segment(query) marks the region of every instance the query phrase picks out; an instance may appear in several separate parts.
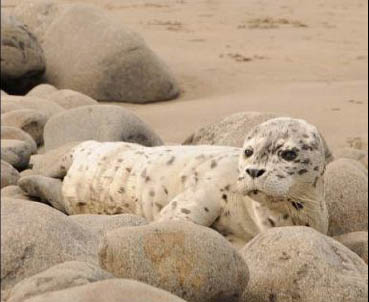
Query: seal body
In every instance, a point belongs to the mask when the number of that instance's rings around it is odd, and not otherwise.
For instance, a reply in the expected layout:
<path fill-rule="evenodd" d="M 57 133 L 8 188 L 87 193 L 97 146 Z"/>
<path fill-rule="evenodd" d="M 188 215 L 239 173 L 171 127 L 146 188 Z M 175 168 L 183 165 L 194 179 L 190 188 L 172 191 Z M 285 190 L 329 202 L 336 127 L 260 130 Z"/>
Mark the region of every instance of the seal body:
<path fill-rule="evenodd" d="M 326 146 L 317 129 L 304 121 L 287 118 L 281 118 L 268 121 L 251 130 L 247 136 L 243 148 L 212 146 L 168 146 L 147 148 L 139 145 L 120 142 L 104 143 L 89 141 L 78 145 L 63 157 L 63 168 L 66 172 L 62 187 L 62 195 L 67 213 L 72 214 L 92 213 L 97 214 L 116 214 L 129 213 L 139 215 L 151 221 L 184 220 L 213 228 L 222 234 L 235 244 L 241 246 L 259 233 L 271 227 L 298 225 L 312 227 L 323 233 L 328 231 L 328 214 L 324 200 L 323 175 L 328 158 Z"/>

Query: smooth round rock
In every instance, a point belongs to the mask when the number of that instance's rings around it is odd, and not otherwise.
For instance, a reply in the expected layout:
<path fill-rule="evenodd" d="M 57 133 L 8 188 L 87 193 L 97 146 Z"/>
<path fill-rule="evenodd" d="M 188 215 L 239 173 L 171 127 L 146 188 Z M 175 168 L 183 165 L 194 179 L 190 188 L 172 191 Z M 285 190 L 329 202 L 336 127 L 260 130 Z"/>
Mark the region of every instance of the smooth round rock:
<path fill-rule="evenodd" d="M 61 89 L 47 96 L 47 100 L 48 99 L 56 103 L 65 109 L 70 109 L 83 106 L 96 105 L 98 104 L 98 102 L 84 94 L 71 90 L 65 89 Z"/>
<path fill-rule="evenodd" d="M 52 85 L 48 84 L 41 84 L 39 85 L 38 85 L 28 92 L 26 96 L 31 97 L 47 98 L 52 94 L 58 91 L 59 90 Z M 21 6 L 23 5 L 18 5 Z"/>
<path fill-rule="evenodd" d="M 37 111 L 42 113 L 49 118 L 54 115 L 59 113 L 65 111 L 65 109 L 56 103 L 50 100 L 46 100 L 38 97 L 20 96 L 7 96 L 2 99 L 2 104 L 8 105 L 9 104 L 14 104 L 19 105 L 24 109 L 29 109 Z"/>
<path fill-rule="evenodd" d="M 347 247 L 358 255 L 368 264 L 368 232 L 352 232 L 354 233 L 349 233 L 347 234 L 334 237 L 336 240 Z"/>
<path fill-rule="evenodd" d="M 83 286 L 75 287 L 68 289 L 45 294 L 27 300 L 27 302 L 51 302 L 49 301 L 58 302 L 100 302 L 104 301 L 109 302 L 187 302 L 164 291 L 136 281 L 130 280 L 112 279 L 91 283 Z"/>
<path fill-rule="evenodd" d="M 59 264 L 20 282 L 12 288 L 9 294 L 10 297 L 8 302 L 22 302 L 30 298 L 47 293 L 76 287 L 95 282 L 108 279 L 114 279 L 113 275 L 103 270 L 96 265 L 87 262 L 71 261 Z"/>
<path fill-rule="evenodd" d="M 22 170 L 27 168 L 31 155 L 33 151 L 31 146 L 27 143 L 23 141 L 19 140 L 7 139 L 1 139 L 1 159 L 7 162 L 17 169 Z"/>
<path fill-rule="evenodd" d="M 44 140 L 43 135 L 45 125 L 48 119 L 46 115 L 40 112 L 34 110 L 28 109 L 24 109 L 22 110 L 12 111 L 1 115 L 1 126 L 9 126 L 18 128 L 29 134 L 34 140 L 38 146 L 42 144 Z"/>
<path fill-rule="evenodd" d="M 110 231 L 123 227 L 131 227 L 147 225 L 149 223 L 145 219 L 139 216 L 135 215 L 128 214 L 112 215 L 100 215 L 87 214 L 83 215 L 73 215 L 68 217 L 72 220 L 80 224 L 84 227 L 99 234 L 100 236 Z"/>
<path fill-rule="evenodd" d="M 168 68 L 146 44 L 140 36 L 128 30 L 120 23 L 115 21 L 96 6 L 81 4 L 76 4 L 65 9 L 50 25 L 43 38 L 43 46 L 48 66 L 45 75 L 47 82 L 61 89 L 71 89 L 80 92 L 100 101 L 108 101 L 142 103 L 169 100 L 175 98 L 179 95 L 179 89 L 175 80 Z"/>
<path fill-rule="evenodd" d="M 239 147 L 243 146 L 246 134 L 250 130 L 263 122 L 282 116 L 275 113 L 244 112 L 240 112 L 229 116 L 222 120 L 211 125 L 206 126 L 198 130 L 183 142 L 186 145 L 221 145 Z"/>
<path fill-rule="evenodd" d="M 95 235 L 84 228 L 79 224 L 72 222 L 67 216 L 56 210 L 48 206 L 38 203 L 22 200 L 3 198 L 1 202 L 1 238 L 2 242 L 1 247 L 1 289 L 6 290 L 12 287 L 16 284 L 24 279 L 43 271 L 57 264 L 72 260 L 85 261 L 91 263 L 96 263 L 96 247 L 97 241 Z"/>
<path fill-rule="evenodd" d="M 7 162 L 3 160 L 1 160 L 1 188 L 4 188 L 12 185 L 16 185 L 18 180 L 20 177 L 19 173 L 12 165 Z"/>
<path fill-rule="evenodd" d="M 147 226 L 129 227 L 120 228 L 107 233 L 100 247 L 99 254 L 100 266 L 117 277 L 137 280 L 168 291 L 190 302 L 208 302 L 237 301 L 247 286 L 249 276 L 247 267 L 235 249 L 218 233 L 210 229 L 190 223 L 180 222 L 166 222 L 164 223 L 153 223 Z"/>
<path fill-rule="evenodd" d="M 325 194 L 330 218 L 329 235 L 336 236 L 359 231 L 368 231 L 368 174 L 360 167 L 356 161 L 345 159 L 340 159 L 328 165 L 325 175 Z"/>
<path fill-rule="evenodd" d="M 33 201 L 36 200 L 27 195 L 25 191 L 22 190 L 19 186 L 15 185 L 9 185 L 11 186 L 7 186 L 1 189 L 1 198 L 5 198 L 20 199 L 29 201 Z"/>
<path fill-rule="evenodd" d="M 6 102 L 8 103 L 1 103 L 1 114 L 13 111 L 22 110 L 23 108 L 22 106 L 14 103 Z"/>
<path fill-rule="evenodd" d="M 311 228 L 301 227 L 286 227 L 282 228 L 274 228 L 257 236 L 241 250 L 241 254 L 249 266 L 251 279 L 241 302 L 263 302 L 267 301 L 300 302 L 344 302 L 348 301 L 363 302 L 368 300 L 368 267 L 360 257 L 335 240 L 319 233 Z"/>
<path fill-rule="evenodd" d="M 147 125 L 141 120 L 129 111 L 119 106 L 109 105 L 96 105 L 94 106 L 85 106 L 72 109 L 56 115 L 49 119 L 44 130 L 45 147 L 46 151 L 50 150 L 74 141 L 79 141 L 94 140 L 102 142 L 107 142 L 122 141 L 140 144 L 147 146 L 156 146 L 164 144 L 159 136 Z"/>
<path fill-rule="evenodd" d="M 46 67 L 44 53 L 35 36 L 30 32 L 26 26 L 14 17 L 2 14 L 1 19 L 1 87 L 8 92 L 13 93 L 21 93 L 26 91 L 38 82 L 45 71 Z"/>
<path fill-rule="evenodd" d="M 2 126 L 1 129 L 1 139 L 19 140 L 23 141 L 28 144 L 29 144 L 32 151 L 32 154 L 37 152 L 37 147 L 36 143 L 32 137 L 27 133 L 20 129 L 15 127 Z"/>

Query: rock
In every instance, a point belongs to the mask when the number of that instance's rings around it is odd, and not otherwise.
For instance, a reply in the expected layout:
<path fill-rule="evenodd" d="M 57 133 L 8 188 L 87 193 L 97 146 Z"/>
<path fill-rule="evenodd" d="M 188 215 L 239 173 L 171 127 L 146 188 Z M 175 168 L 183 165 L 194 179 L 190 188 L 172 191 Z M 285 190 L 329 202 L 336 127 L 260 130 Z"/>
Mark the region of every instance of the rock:
<path fill-rule="evenodd" d="M 22 302 L 30 298 L 47 293 L 80 286 L 99 281 L 114 278 L 110 273 L 106 272 L 96 265 L 84 262 L 74 261 L 59 264 L 20 282 L 13 287 L 10 292 L 10 298 L 7 302 Z"/>
<path fill-rule="evenodd" d="M 37 151 L 37 147 L 36 143 L 32 137 L 27 133 L 20 129 L 15 127 L 11 127 L 3 126 L 1 128 L 1 139 L 19 140 L 23 141 L 28 144 L 29 144 L 32 154 L 36 153 Z"/>
<path fill-rule="evenodd" d="M 32 87 L 36 83 L 40 81 L 41 77 L 45 71 L 45 60 L 43 51 L 36 38 L 27 28 L 24 24 L 20 22 L 14 17 L 3 15 L 1 17 L 1 85 L 2 89 L 13 94 L 23 93 Z"/>
<path fill-rule="evenodd" d="M 2 103 L 1 104 L 1 114 L 13 111 L 21 110 L 24 108 L 20 105 L 8 102 L 6 104 Z"/>
<path fill-rule="evenodd" d="M 84 106 L 69 110 L 54 116 L 47 122 L 44 132 L 45 145 L 46 151 L 56 148 L 70 142 L 77 141 L 95 140 L 101 142 L 112 141 L 122 141 L 140 144 L 147 146 L 155 146 L 162 145 L 162 140 L 142 121 L 131 112 L 119 106 L 109 105 L 97 105 L 93 106 Z"/>
<path fill-rule="evenodd" d="M 122 101 L 138 103 L 143 103 L 168 100 L 175 98 L 179 95 L 179 90 L 175 80 L 165 64 L 151 51 L 140 36 L 129 31 L 123 26 L 101 10 L 94 6 L 82 4 L 76 4 L 64 10 L 50 25 L 44 36 L 43 46 L 48 66 L 45 77 L 47 82 L 59 88 L 71 89 L 85 94 L 96 100 L 105 101 Z"/>
<path fill-rule="evenodd" d="M 335 158 L 338 159 L 343 158 L 355 160 L 359 162 L 365 167 L 368 169 L 368 151 L 361 150 L 357 149 L 349 148 L 342 148 L 344 149 L 340 149 L 335 152 Z"/>
<path fill-rule="evenodd" d="M 40 84 L 28 92 L 26 96 L 30 97 L 47 98 L 52 94 L 58 91 L 58 89 L 53 86 L 49 84 Z M 23 5 L 20 5 L 17 7 L 21 6 Z"/>
<path fill-rule="evenodd" d="M 55 92 L 49 95 L 47 98 L 58 104 L 65 109 L 70 109 L 83 106 L 93 105 L 97 105 L 99 103 L 98 102 L 87 96 L 81 93 L 71 90 L 66 89 L 62 89 Z"/>
<path fill-rule="evenodd" d="M 43 154 L 39 154 L 32 156 L 30 162 L 33 168 L 32 169 L 33 173 L 49 177 L 58 178 L 62 179 L 66 174 L 66 170 L 60 168 L 64 165 L 62 161 L 63 156 L 69 152 L 72 148 L 81 143 L 82 142 L 71 142 L 59 147 L 51 150 Z"/>
<path fill-rule="evenodd" d="M 345 159 L 340 159 L 328 165 L 325 175 L 325 188 L 326 202 L 328 207 L 330 219 L 329 235 L 334 236 L 342 235 L 348 233 L 360 231 L 368 231 L 368 174 L 360 167 L 356 161 Z"/>
<path fill-rule="evenodd" d="M 70 219 L 80 224 L 84 227 L 99 234 L 101 236 L 110 231 L 123 227 L 132 227 L 146 225 L 149 223 L 145 219 L 139 216 L 127 214 L 113 215 L 100 215 L 86 214 L 84 215 L 74 215 L 70 216 Z"/>
<path fill-rule="evenodd" d="M 256 126 L 271 119 L 282 116 L 275 113 L 244 112 L 231 115 L 220 121 L 200 129 L 190 136 L 184 143 L 186 145 L 221 145 L 239 147 L 243 146 L 247 132 Z"/>
<path fill-rule="evenodd" d="M 27 170 L 22 170 L 24 171 L 20 172 L 20 176 L 23 177 L 33 175 L 38 175 L 38 173 L 36 173 L 31 169 L 25 169 Z M 31 159 L 30 162 L 30 166 L 32 165 L 31 163 Z M 32 160 L 32 155 L 31 158 Z"/>
<path fill-rule="evenodd" d="M 86 285 L 60 291 L 45 294 L 27 300 L 27 302 L 69 302 L 73 301 L 84 302 L 100 302 L 104 301 L 109 302 L 187 302 L 164 291 L 136 281 L 130 280 L 111 279 L 92 283 Z"/>
<path fill-rule="evenodd" d="M 19 105 L 24 109 L 29 109 L 37 111 L 42 113 L 49 118 L 54 115 L 61 112 L 65 111 L 65 109 L 54 102 L 40 98 L 36 97 L 22 96 L 7 96 L 2 99 L 2 104 L 8 105 L 11 104 L 15 104 Z"/>
<path fill-rule="evenodd" d="M 29 196 L 18 186 L 14 185 L 10 185 L 1 189 L 1 198 L 8 198 L 25 200 L 29 201 L 33 201 L 36 199 L 34 199 Z"/>
<path fill-rule="evenodd" d="M 336 240 L 347 247 L 358 255 L 368 264 L 368 232 L 352 232 L 354 233 L 350 233 L 343 235 L 334 237 Z"/>
<path fill-rule="evenodd" d="M 30 196 L 34 198 L 39 199 L 43 202 L 49 204 L 61 212 L 66 213 L 62 193 L 62 181 L 59 179 L 51 178 L 39 175 L 31 175 L 20 178 L 18 182 L 18 186 Z"/>
<path fill-rule="evenodd" d="M 21 200 L 3 198 L 1 202 L 1 234 L 2 238 L 1 251 L 1 289 L 6 290 L 12 287 L 16 284 L 24 279 L 43 271 L 57 264 L 67 261 L 83 261 L 91 263 L 96 263 L 96 248 L 97 241 L 94 235 L 80 225 L 70 220 L 67 216 L 56 210 L 48 206 L 38 203 Z"/>
<path fill-rule="evenodd" d="M 44 127 L 47 121 L 47 117 L 45 114 L 29 109 L 24 109 L 1 114 L 1 126 L 9 126 L 18 128 L 29 134 L 33 138 L 37 145 L 41 145 L 43 142 L 43 137 Z"/>
<path fill-rule="evenodd" d="M 127 227 L 121 228 L 108 232 L 100 246 L 99 255 L 100 266 L 117 277 L 137 280 L 168 291 L 190 302 L 208 302 L 237 301 L 247 285 L 248 279 L 248 269 L 237 252 L 221 235 L 210 229 L 190 223 L 180 222 L 166 222 L 164 223 L 153 223 L 147 226 Z"/>
<path fill-rule="evenodd" d="M 11 165 L 7 162 L 3 160 L 1 160 L 1 188 L 5 188 L 5 187 L 17 184 L 17 182 L 20 176 L 18 171 Z"/>
<path fill-rule="evenodd" d="M 7 162 L 17 169 L 22 170 L 27 168 L 32 153 L 32 149 L 29 144 L 23 141 L 18 140 L 6 139 L 1 139 L 1 159 Z"/>
<path fill-rule="evenodd" d="M 249 267 L 251 279 L 243 297 L 242 302 L 286 301 L 301 302 L 344 302 L 348 301 L 363 302 L 368 300 L 368 267 L 357 255 L 333 239 L 319 233 L 311 228 L 301 227 L 286 227 L 282 228 L 274 228 L 257 236 L 242 249 L 241 253 Z"/>
<path fill-rule="evenodd" d="M 60 2 L 49 0 L 21 0 L 18 4 L 13 11 L 13 14 L 20 20 L 25 23 L 30 30 L 36 35 L 41 44 L 43 43 L 43 37 L 45 33 L 50 26 L 53 21 L 62 13 L 65 8 L 65 5 L 60 4 Z"/>

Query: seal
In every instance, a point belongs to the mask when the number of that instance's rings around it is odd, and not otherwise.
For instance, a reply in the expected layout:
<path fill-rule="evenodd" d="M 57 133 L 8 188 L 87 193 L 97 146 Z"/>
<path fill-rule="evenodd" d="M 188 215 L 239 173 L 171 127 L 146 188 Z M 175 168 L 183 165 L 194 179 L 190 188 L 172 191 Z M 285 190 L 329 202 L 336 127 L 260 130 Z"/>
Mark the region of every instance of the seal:
<path fill-rule="evenodd" d="M 288 118 L 277 118 L 258 125 L 247 134 L 244 146 L 240 148 L 216 146 L 176 146 L 148 147 L 121 142 L 103 143 L 92 141 L 83 142 L 75 147 L 63 157 L 60 168 L 66 174 L 60 189 L 67 214 L 118 214 L 127 213 L 139 215 L 150 221 L 184 220 L 215 229 L 237 246 L 241 247 L 261 232 L 273 227 L 300 225 L 310 227 L 326 234 L 328 229 L 328 213 L 324 198 L 324 185 L 323 176 L 327 163 L 333 158 L 317 128 L 303 120 Z"/>

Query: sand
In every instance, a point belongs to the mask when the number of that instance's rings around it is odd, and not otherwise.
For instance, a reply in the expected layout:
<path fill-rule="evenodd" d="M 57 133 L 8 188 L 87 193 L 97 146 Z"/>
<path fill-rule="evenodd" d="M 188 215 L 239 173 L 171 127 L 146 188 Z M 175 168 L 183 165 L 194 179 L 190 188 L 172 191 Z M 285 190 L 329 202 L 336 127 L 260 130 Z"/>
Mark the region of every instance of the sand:
<path fill-rule="evenodd" d="M 142 35 L 153 50 L 166 61 L 177 77 L 183 92 L 178 100 L 162 103 L 143 105 L 120 104 L 133 111 L 152 126 L 166 142 L 180 143 L 196 129 L 234 113 L 242 111 L 259 111 L 278 112 L 308 120 L 319 127 L 333 149 L 351 145 L 367 150 L 368 142 L 368 0 L 272 0 L 79 0 L 85 3 L 94 3 L 109 12 L 113 17 Z M 2 6 L 10 8 L 20 0 L 2 0 Z M 58 0 L 65 2 L 77 2 L 73 0 Z"/>

